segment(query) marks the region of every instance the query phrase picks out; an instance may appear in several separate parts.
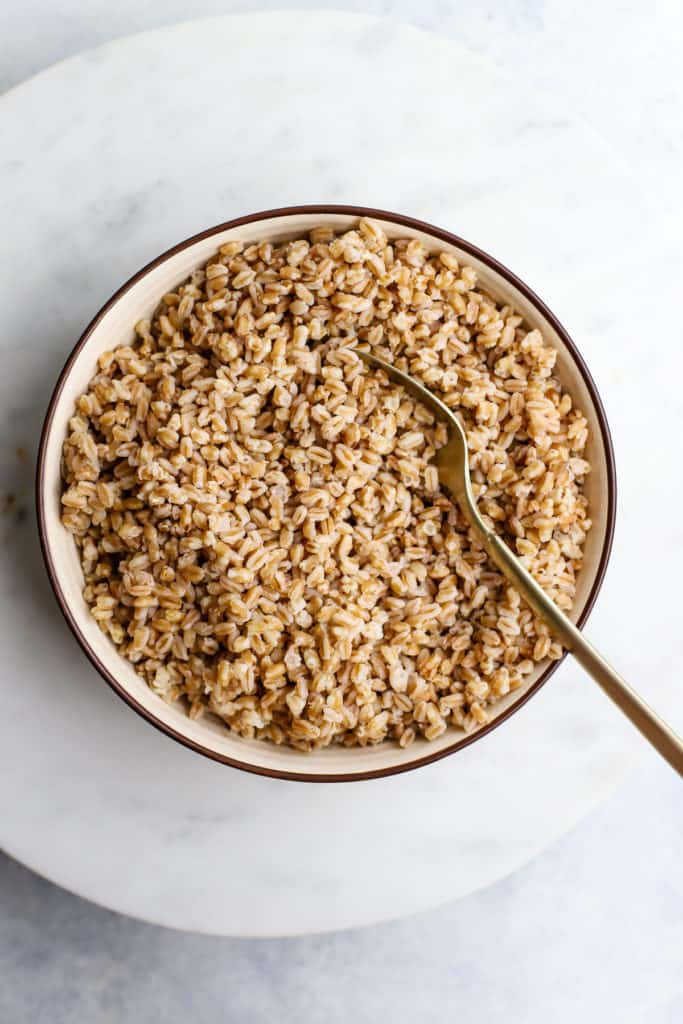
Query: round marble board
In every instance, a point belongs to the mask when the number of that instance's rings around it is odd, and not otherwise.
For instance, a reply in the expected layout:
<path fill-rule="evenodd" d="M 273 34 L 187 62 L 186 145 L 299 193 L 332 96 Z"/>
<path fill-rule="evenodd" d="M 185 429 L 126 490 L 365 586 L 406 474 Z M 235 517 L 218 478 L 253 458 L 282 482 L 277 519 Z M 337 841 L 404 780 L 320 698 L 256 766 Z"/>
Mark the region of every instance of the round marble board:
<path fill-rule="evenodd" d="M 644 690 L 666 704 L 665 670 L 673 652 L 674 580 L 683 564 L 676 523 L 663 523 L 656 541 L 665 556 L 659 570 L 644 551 L 642 523 L 650 502 L 670 503 L 679 485 L 666 474 L 666 452 L 650 451 L 631 410 L 672 426 L 679 399 L 645 335 L 656 317 L 642 265 L 651 242 L 639 192 L 603 144 L 588 130 L 456 44 L 383 20 L 339 14 L 299 13 L 237 16 L 193 22 L 119 41 L 52 67 L 1 98 L 3 241 L 0 254 L 2 473 L 0 620 L 3 639 L 0 800 L 0 839 L 9 853 L 54 881 L 109 908 L 176 928 L 244 936 L 293 934 L 355 926 L 422 910 L 489 884 L 523 864 L 577 822 L 624 777 L 641 743 L 577 666 L 566 662 L 547 687 L 503 728 L 456 756 L 412 774 L 373 782 L 319 786 L 256 778 L 202 759 L 153 730 L 120 702 L 91 669 L 60 618 L 44 577 L 33 522 L 31 487 L 37 433 L 54 378 L 84 324 L 119 284 L 149 259 L 188 234 L 246 212 L 294 203 L 345 202 L 403 211 L 453 230 L 500 257 L 544 297 L 576 337 L 604 394 L 617 448 L 622 502 L 613 565 L 588 631 Z M 646 456 L 652 482 L 645 492 L 638 469 Z M 656 599 L 639 601 L 650 572 Z"/>

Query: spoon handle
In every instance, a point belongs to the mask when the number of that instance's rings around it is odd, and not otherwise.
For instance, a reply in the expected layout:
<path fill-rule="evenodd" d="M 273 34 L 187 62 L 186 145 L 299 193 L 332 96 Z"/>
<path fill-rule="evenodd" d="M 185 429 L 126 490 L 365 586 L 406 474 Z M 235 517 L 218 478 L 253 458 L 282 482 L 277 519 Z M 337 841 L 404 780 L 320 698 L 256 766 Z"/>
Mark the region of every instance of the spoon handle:
<path fill-rule="evenodd" d="M 506 544 L 495 534 L 484 528 L 483 542 L 492 560 L 554 634 L 642 734 L 679 774 L 683 777 L 683 741 L 625 681 L 547 595 Z"/>

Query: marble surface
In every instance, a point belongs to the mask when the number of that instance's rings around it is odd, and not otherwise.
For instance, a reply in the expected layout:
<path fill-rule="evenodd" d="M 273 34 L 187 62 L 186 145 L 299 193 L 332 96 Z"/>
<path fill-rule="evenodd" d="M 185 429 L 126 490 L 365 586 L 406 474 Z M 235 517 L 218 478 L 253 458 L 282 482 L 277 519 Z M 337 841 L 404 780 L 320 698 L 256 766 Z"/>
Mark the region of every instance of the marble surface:
<path fill-rule="evenodd" d="M 604 394 L 618 452 L 623 512 L 617 536 L 622 551 L 638 542 L 647 497 L 639 482 L 644 443 L 629 411 L 635 401 L 654 417 L 664 373 L 641 365 L 648 279 L 633 282 L 637 249 L 648 244 L 646 209 L 636 187 L 609 149 L 587 129 L 450 40 L 362 15 L 310 13 L 292 41 L 290 16 L 271 13 L 198 21 L 113 43 L 54 68 L 8 94 L 0 105 L 5 141 L 15 158 L 0 179 L 9 204 L 4 228 L 13 243 L 0 267 L 0 310 L 6 325 L 4 399 L 39 417 L 43 402 L 32 398 L 53 380 L 54 368 L 101 300 L 139 266 L 183 236 L 240 213 L 318 197 L 403 210 L 454 229 L 500 257 L 538 290 L 578 339 Z M 572 661 L 506 726 L 449 759 L 402 777 L 350 785 L 314 787 L 246 776 L 200 758 L 153 731 L 115 699 L 84 660 L 51 605 L 35 607 L 46 588 L 40 571 L 30 580 L 24 565 L 36 548 L 31 535 L 20 545 L 5 543 L 0 598 L 12 669 L 24 684 L 7 692 L 0 730 L 10 766 L 0 781 L 0 835 L 9 853 L 57 882 L 108 907 L 176 928 L 243 936 L 295 934 L 354 926 L 401 916 L 471 892 L 508 874 L 575 824 L 624 777 L 641 747 L 632 730 Z M 627 580 L 632 568 L 618 550 L 589 632 L 637 679 L 653 662 L 638 640 L 637 627 L 661 633 L 660 663 L 663 667 L 675 647 L 662 630 L 660 603 L 633 617 Z M 357 116 L 360 105 L 378 80 L 390 83 L 380 119 Z M 220 98 L 221 119 L 241 146 L 229 145 L 222 130 L 207 130 L 207 97 Z M 3 437 L 29 447 L 36 433 L 10 414 Z M 683 559 L 670 532 L 660 538 L 672 563 Z M 623 312 L 634 294 L 640 297 L 625 338 Z M 344 77 L 325 74 L 332 47 Z M 673 501 L 675 482 L 662 476 L 663 499 Z M 373 882 L 360 885 L 358 865 L 369 863 Z M 649 456 L 653 469 L 670 457 L 663 449 Z M 9 514 L 8 535 L 26 536 Z M 31 347 L 16 348 L 16 337 L 31 338 Z M 46 642 L 35 645 L 36 618 Z M 673 576 L 661 584 L 673 598 Z M 335 132 L 316 129 L 326 119 Z"/>
<path fill-rule="evenodd" d="M 666 1022 L 681 1019 L 680 958 L 683 909 L 680 870 L 672 851 L 681 837 L 679 790 L 660 765 L 650 761 L 650 768 L 627 786 L 613 804 L 514 878 L 444 911 L 364 934 L 253 945 L 177 936 L 152 931 L 73 900 L 8 864 L 0 882 L 3 929 L 0 938 L 3 974 L 12 980 L 0 993 L 0 1008 L 14 1021 L 50 1012 L 50 1020 L 117 1020 L 134 1009 L 138 1020 L 155 1020 L 156 1006 L 166 1007 L 165 1020 L 182 1019 L 192 1009 L 197 1020 L 209 1019 L 216 1007 L 232 1006 L 239 1020 L 249 1020 L 284 1001 L 294 1015 L 327 1020 L 342 1019 L 344 1004 L 332 996 L 331 980 L 340 966 L 353 993 L 350 1007 L 358 1019 L 372 1019 L 379 1006 L 394 1005 L 396 1019 L 438 1019 L 454 998 L 469 1018 L 501 1021 L 509 1009 L 530 1021 L 574 1021 L 577 1011 L 603 1013 L 618 1007 L 621 1020 Z M 675 4 L 657 4 L 658 19 L 631 3 L 597 3 L 578 20 L 562 4 L 507 1 L 491 9 L 472 3 L 366 4 L 380 13 L 393 12 L 476 47 L 581 114 L 617 147 L 653 199 L 648 218 L 668 259 L 654 291 L 663 305 L 680 276 L 677 248 L 682 207 L 676 187 L 683 158 L 681 132 L 682 86 L 674 44 L 681 31 Z M 30 2 L 4 5 L 0 14 L 0 39 L 12 44 L 0 61 L 4 84 L 10 85 L 45 63 L 115 35 L 187 16 L 226 10 L 226 4 L 158 2 L 81 5 L 69 0 L 57 7 Z M 30 645 L 37 620 L 53 615 L 23 520 L 30 481 L 29 462 L 14 449 L 34 431 L 58 357 L 56 350 L 31 395 L 18 388 L 10 407 L 17 435 L 3 435 L 3 474 L 20 498 L 2 527 L 31 586 L 34 614 L 16 634 L 3 624 L 3 641 Z M 653 566 L 637 545 L 625 551 L 616 586 L 638 596 L 651 580 L 659 588 L 670 566 Z M 627 651 L 642 651 L 640 675 L 648 685 L 671 673 L 666 656 L 653 665 L 647 649 L 653 628 L 646 618 L 628 621 Z M 165 959 L 180 954 L 200 984 L 185 988 L 175 983 Z M 659 392 L 662 411 L 680 419 L 680 403 L 671 374 Z M 676 331 L 653 331 L 661 344 L 660 373 L 676 357 Z M 481 967 L 490 960 L 490 932 L 499 940 L 493 978 L 501 983 L 491 989 Z M 79 318 L 54 303 L 62 340 Z M 664 481 L 654 478 L 654 499 L 681 495 Z M 65 240 L 53 236 L 31 256 L 43 259 Z M 136 966 L 128 952 L 151 946 L 159 950 Z M 656 617 L 663 635 L 676 627 L 675 603 L 669 618 Z M 671 550 L 681 541 L 675 521 L 664 538 Z M 613 631 L 620 624 L 596 619 L 592 628 Z M 561 914 L 557 928 L 548 925 L 547 906 Z M 38 319 L 33 341 L 46 334 L 46 321 Z M 62 645 L 54 619 L 48 642 Z M 634 260 L 650 255 L 649 247 L 634 247 Z M 18 293 L 23 304 L 33 301 L 28 287 Z M 226 958 L 235 962 L 226 989 Z M 414 972 L 397 970 L 417 957 Z M 632 973 L 626 965 L 636 959 L 642 969 Z M 111 266 L 112 277 L 125 266 Z"/>
<path fill-rule="evenodd" d="M 0 1019 L 11 1024 L 146 1024 L 304 1022 L 308 1024 L 375 1024 L 379 1019 L 404 1024 L 437 1024 L 454 1019 L 472 1024 L 679 1024 L 683 1016 L 683 979 L 680 972 L 683 898 L 680 868 L 680 820 L 670 814 L 680 802 L 680 782 L 648 757 L 638 777 L 574 832 L 509 879 L 434 912 L 363 930 L 285 940 L 247 941 L 189 935 L 145 925 L 82 902 L 8 860 L 0 866 Z M 635 807 L 647 843 L 633 829 Z"/>

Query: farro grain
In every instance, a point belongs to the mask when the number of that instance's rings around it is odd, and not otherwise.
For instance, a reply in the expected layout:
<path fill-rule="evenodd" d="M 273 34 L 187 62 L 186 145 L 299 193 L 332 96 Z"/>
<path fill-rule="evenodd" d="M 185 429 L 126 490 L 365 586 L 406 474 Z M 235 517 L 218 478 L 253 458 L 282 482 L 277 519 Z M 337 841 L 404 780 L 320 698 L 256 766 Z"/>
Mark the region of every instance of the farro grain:
<path fill-rule="evenodd" d="M 587 423 L 554 375 L 555 353 L 509 306 L 497 304 L 477 286 L 476 273 L 448 253 L 430 253 L 414 238 L 389 242 L 378 224 L 362 219 L 356 229 L 337 236 L 326 226 L 283 244 L 230 242 L 163 301 L 151 320 L 137 323 L 135 342 L 103 354 L 87 392 L 78 399 L 63 448 L 62 522 L 75 535 L 85 576 L 84 596 L 95 619 L 156 693 L 168 700 L 184 699 L 193 719 L 209 711 L 242 736 L 263 738 L 307 750 L 335 743 L 365 745 L 392 738 L 405 748 L 419 735 L 433 741 L 450 726 L 471 731 L 487 721 L 489 706 L 518 687 L 539 661 L 561 657 L 561 648 L 489 562 L 457 509 L 441 490 L 432 458 L 445 439 L 445 427 L 382 376 L 369 372 L 353 349 L 362 342 L 423 381 L 459 414 L 468 435 L 473 490 L 480 506 L 561 608 L 571 608 L 589 520 L 585 494 Z"/>

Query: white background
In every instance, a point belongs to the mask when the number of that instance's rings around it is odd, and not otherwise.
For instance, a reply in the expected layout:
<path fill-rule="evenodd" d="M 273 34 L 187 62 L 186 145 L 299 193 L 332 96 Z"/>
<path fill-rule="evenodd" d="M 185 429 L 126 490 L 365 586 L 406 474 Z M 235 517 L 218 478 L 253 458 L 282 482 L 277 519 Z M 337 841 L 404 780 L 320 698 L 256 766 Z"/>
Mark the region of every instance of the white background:
<path fill-rule="evenodd" d="M 82 903 L 6 861 L 0 868 L 0 1020 L 65 1022 L 227 1020 L 375 1021 L 380 1015 L 395 1021 L 440 1021 L 445 1017 L 477 1022 L 573 1022 L 578 1019 L 663 1024 L 683 1020 L 683 881 L 680 783 L 652 757 L 647 755 L 637 776 L 597 815 L 515 877 L 436 913 L 378 928 L 315 939 L 257 942 L 197 938 L 141 925 Z M 680 69 L 681 7 L 676 1 L 648 4 L 607 0 L 573 3 L 535 0 L 339 3 L 300 3 L 298 7 L 332 7 L 394 16 L 455 38 L 556 97 L 564 107 L 587 119 L 622 155 L 653 197 L 666 252 L 677 253 L 683 222 L 683 74 Z M 0 88 L 8 88 L 50 63 L 117 36 L 204 14 L 287 8 L 287 3 L 179 2 L 5 0 L 0 9 Z M 679 346 L 682 325 L 672 310 L 671 335 L 659 343 Z M 662 275 L 681 264 L 663 259 Z"/>

